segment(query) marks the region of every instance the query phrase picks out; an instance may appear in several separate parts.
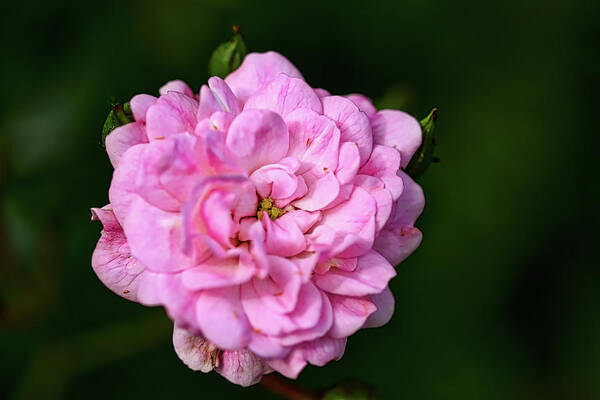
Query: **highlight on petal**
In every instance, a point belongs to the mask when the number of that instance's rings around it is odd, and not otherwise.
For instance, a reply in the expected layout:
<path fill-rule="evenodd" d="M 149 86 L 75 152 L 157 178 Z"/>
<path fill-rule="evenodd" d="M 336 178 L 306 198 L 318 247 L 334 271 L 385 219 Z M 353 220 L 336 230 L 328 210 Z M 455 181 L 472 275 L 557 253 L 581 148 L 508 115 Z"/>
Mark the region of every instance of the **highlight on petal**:
<path fill-rule="evenodd" d="M 173 80 L 168 82 L 159 89 L 159 95 L 165 95 L 171 92 L 177 92 L 193 98 L 193 92 L 187 84 L 181 80 Z"/>
<path fill-rule="evenodd" d="M 401 164 L 404 169 L 407 166 L 413 155 L 420 145 L 422 140 L 422 136 L 420 124 L 415 118 L 404 112 L 395 110 L 383 110 L 376 113 L 372 118 L 373 137 L 376 144 L 388 146 L 397 149 L 401 155 Z"/>
<path fill-rule="evenodd" d="M 222 111 L 236 115 L 240 113 L 241 108 L 238 100 L 229 87 L 221 78 L 215 76 L 210 78 L 208 81 L 208 85 L 203 85 L 201 88 L 199 98 L 199 106 L 197 114 L 198 121 L 208 117 L 215 112 Z"/>
<path fill-rule="evenodd" d="M 249 97 L 282 73 L 295 78 L 303 79 L 302 75 L 292 63 L 279 53 L 273 51 L 264 53 L 251 53 L 246 56 L 241 66 L 235 71 L 226 77 L 225 81 L 232 89 L 238 99 L 245 103 Z"/>

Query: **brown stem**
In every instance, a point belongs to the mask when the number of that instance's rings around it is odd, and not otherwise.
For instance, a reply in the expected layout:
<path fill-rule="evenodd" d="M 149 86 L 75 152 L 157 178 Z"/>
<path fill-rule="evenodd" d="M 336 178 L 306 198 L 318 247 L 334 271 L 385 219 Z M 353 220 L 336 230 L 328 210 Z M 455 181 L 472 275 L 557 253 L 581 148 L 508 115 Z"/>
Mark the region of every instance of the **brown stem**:
<path fill-rule="evenodd" d="M 263 376 L 263 377 L 260 383 L 263 387 L 287 400 L 318 400 L 317 396 L 313 393 L 296 387 L 291 381 L 280 377 L 273 373 Z"/>

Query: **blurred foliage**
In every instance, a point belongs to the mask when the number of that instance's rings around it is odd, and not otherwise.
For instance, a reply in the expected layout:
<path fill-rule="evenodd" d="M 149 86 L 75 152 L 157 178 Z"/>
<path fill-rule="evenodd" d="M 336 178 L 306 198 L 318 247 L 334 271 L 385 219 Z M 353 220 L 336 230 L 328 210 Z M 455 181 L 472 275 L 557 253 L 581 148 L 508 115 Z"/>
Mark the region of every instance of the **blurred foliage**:
<path fill-rule="evenodd" d="M 113 98 L 122 103 L 138 93 L 153 93 L 169 79 L 184 78 L 196 91 L 207 78 L 207 62 L 214 47 L 228 38 L 232 24 L 241 24 L 249 51 L 278 50 L 292 60 L 314 87 L 323 87 L 335 93 L 362 92 L 388 107 L 400 107 L 420 118 L 436 105 L 441 111 L 436 130 L 438 164 L 433 164 L 420 180 L 427 194 L 427 207 L 417 224 L 425 234 L 421 248 L 402 265 L 391 285 L 397 301 L 394 319 L 384 328 L 364 331 L 350 338 L 344 358 L 323 368 L 307 367 L 297 383 L 315 391 L 352 378 L 368 382 L 382 399 L 600 399 L 600 272 L 595 251 L 598 238 L 598 140 L 593 120 L 598 110 L 598 3 L 587 1 L 419 1 L 371 2 L 358 1 L 246 2 L 240 0 L 186 1 L 147 0 L 90 2 L 26 0 L 5 5 L 0 16 L 3 50 L 0 79 L 4 94 L 0 111 L 0 398 L 21 399 L 175 398 L 185 396 L 271 399 L 275 397 L 259 386 L 243 389 L 230 384 L 216 374 L 193 373 L 179 361 L 172 348 L 169 321 L 162 310 L 145 308 L 117 297 L 99 283 L 90 266 L 90 257 L 101 228 L 90 221 L 89 207 L 105 205 L 112 169 L 98 138 Z"/>

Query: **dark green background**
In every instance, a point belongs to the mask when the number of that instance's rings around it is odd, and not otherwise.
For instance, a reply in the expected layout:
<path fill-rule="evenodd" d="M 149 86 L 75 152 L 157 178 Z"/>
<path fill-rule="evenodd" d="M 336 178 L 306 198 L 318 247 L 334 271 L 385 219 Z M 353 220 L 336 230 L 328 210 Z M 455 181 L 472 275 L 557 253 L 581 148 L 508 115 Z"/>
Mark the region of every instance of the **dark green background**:
<path fill-rule="evenodd" d="M 212 48 L 229 37 L 231 25 L 241 24 L 250 51 L 278 50 L 295 63 L 310 84 L 338 93 L 362 92 L 388 106 L 399 106 L 421 118 L 434 106 L 439 106 L 437 155 L 442 159 L 420 179 L 427 197 L 426 209 L 417 224 L 425 234 L 420 249 L 400 266 L 391 286 L 398 302 L 394 318 L 386 327 L 361 332 L 350 339 L 343 359 L 324 368 L 307 367 L 297 382 L 307 388 L 321 388 L 348 377 L 370 382 L 384 399 L 600 399 L 600 272 L 597 259 L 598 202 L 598 3 L 578 1 L 394 1 L 246 2 L 230 0 L 212 2 L 143 0 L 128 2 L 10 2 L 0 12 L 2 40 L 0 130 L 1 223 L 0 228 L 0 399 L 274 398 L 260 387 L 240 389 L 216 375 L 190 372 L 177 358 L 170 342 L 170 324 L 162 310 L 145 308 L 115 296 L 98 281 L 90 266 L 90 256 L 102 227 L 90 221 L 89 207 L 105 205 L 112 171 L 99 139 L 110 100 L 125 100 L 140 92 L 154 93 L 167 79 L 183 78 L 196 90 L 207 78 L 207 61 Z"/>

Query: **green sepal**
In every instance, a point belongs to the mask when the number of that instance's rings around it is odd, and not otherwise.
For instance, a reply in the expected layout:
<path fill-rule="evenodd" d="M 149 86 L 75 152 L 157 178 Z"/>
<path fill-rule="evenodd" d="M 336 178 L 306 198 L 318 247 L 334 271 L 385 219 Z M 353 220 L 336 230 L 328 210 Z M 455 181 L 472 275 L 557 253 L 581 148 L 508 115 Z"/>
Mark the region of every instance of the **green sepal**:
<path fill-rule="evenodd" d="M 129 102 L 124 103 L 116 103 L 111 106 L 111 110 L 108 115 L 105 121 L 102 131 L 102 143 L 104 146 L 106 136 L 116 128 L 129 123 L 134 122 L 134 118 L 131 110 Z"/>
<path fill-rule="evenodd" d="M 413 178 L 415 178 L 423 174 L 434 159 L 433 154 L 435 143 L 434 131 L 438 109 L 434 108 L 425 118 L 420 121 L 422 132 L 422 143 L 413 156 L 405 170 L 406 173 Z"/>
<path fill-rule="evenodd" d="M 236 70 L 241 64 L 247 53 L 247 49 L 238 26 L 233 26 L 233 37 L 227 42 L 223 43 L 216 48 L 212 54 L 209 63 L 209 68 L 208 68 L 210 76 L 216 76 L 224 78 L 230 73 Z"/>

